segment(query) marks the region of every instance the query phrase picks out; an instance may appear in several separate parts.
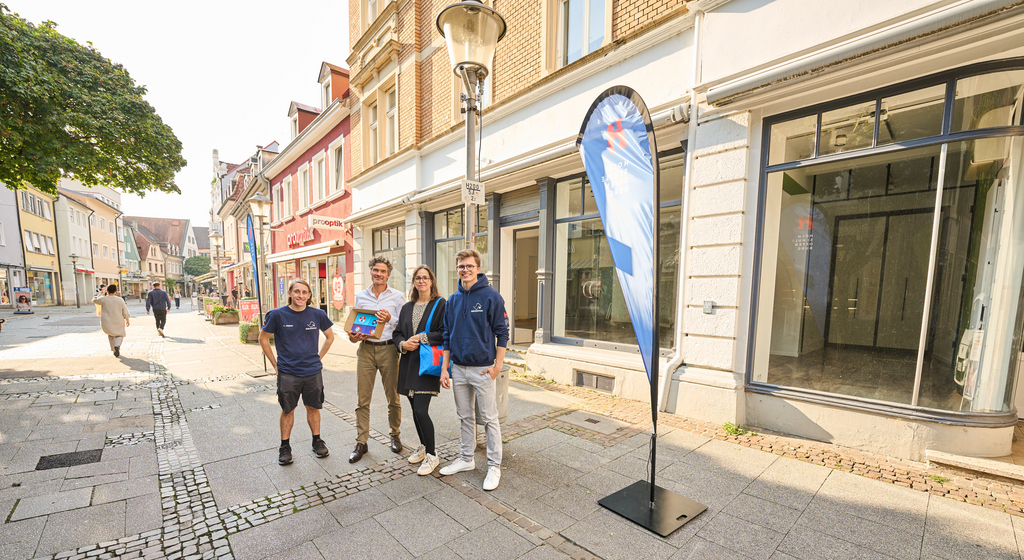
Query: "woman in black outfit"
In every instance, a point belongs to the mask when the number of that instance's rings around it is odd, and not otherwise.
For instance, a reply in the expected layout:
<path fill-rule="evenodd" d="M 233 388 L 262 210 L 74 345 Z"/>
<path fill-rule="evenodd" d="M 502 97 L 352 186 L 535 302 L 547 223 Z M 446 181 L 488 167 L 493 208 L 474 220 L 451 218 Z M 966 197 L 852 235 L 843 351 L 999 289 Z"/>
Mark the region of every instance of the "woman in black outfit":
<path fill-rule="evenodd" d="M 407 396 L 412 406 L 414 423 L 421 444 L 409 458 L 410 463 L 423 462 L 418 470 L 418 475 L 430 475 L 439 465 L 440 461 L 436 455 L 434 426 L 428 412 L 430 400 L 440 392 L 440 376 L 419 375 L 419 348 L 422 343 L 436 346 L 443 345 L 443 320 L 446 300 L 439 295 L 434 274 L 428 266 L 422 264 L 413 271 L 413 288 L 410 293 L 410 301 L 404 305 L 400 312 L 398 324 L 393 334 L 394 343 L 401 354 L 399 365 L 398 393 Z M 430 325 L 426 324 L 430 317 Z"/>

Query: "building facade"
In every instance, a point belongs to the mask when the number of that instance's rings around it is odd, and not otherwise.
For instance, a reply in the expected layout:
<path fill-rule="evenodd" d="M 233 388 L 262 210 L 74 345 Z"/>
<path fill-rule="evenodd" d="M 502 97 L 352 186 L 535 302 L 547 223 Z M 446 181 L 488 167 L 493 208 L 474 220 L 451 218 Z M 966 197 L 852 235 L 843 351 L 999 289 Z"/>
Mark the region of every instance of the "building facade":
<path fill-rule="evenodd" d="M 63 289 L 63 305 L 73 305 L 91 301 L 98 285 L 95 281 L 95 273 L 91 248 L 91 234 L 90 219 L 93 213 L 84 198 L 77 193 L 63 189 L 58 189 L 59 197 L 55 200 L 55 205 L 58 252 L 60 256 L 59 263 Z"/>
<path fill-rule="evenodd" d="M 289 109 L 294 135 L 290 142 L 262 171 L 259 178 L 268 188 L 271 200 L 269 231 L 272 251 L 266 261 L 273 267 L 271 290 L 274 306 L 286 305 L 288 286 L 293 279 L 305 279 L 312 288 L 312 304 L 321 307 L 335 322 L 344 321 L 343 310 L 354 299 L 350 281 L 353 268 L 351 234 L 346 219 L 351 211 L 351 192 L 345 184 L 350 168 L 350 156 L 347 144 L 349 134 L 348 71 L 328 63 L 322 63 L 318 79 L 325 110 L 312 109 L 293 102 Z"/>
<path fill-rule="evenodd" d="M 509 26 L 485 85 L 479 167 L 487 196 L 474 233 L 488 276 L 506 300 L 515 345 L 534 374 L 646 401 L 650 391 L 588 180 L 574 145 L 584 116 L 596 96 L 613 84 L 634 87 L 651 110 L 661 174 L 660 409 L 705 420 L 749 425 L 916 459 L 933 450 L 980 456 L 1006 455 L 1016 423 L 1020 348 L 1024 311 L 1020 305 L 1024 260 L 1015 205 L 1021 188 L 1024 6 L 1012 1 L 817 2 L 809 0 L 709 0 L 659 3 L 550 1 L 533 4 L 494 2 Z M 351 176 L 354 260 L 385 253 L 401 265 L 391 283 L 403 285 L 411 268 L 423 262 L 436 268 L 443 291 L 454 291 L 453 253 L 466 243 L 458 185 L 465 168 L 465 140 L 458 98 L 461 91 L 433 22 L 439 7 L 418 2 L 353 2 L 351 14 Z M 353 274 L 354 291 L 369 283 L 358 265 Z"/>
<path fill-rule="evenodd" d="M 55 224 L 53 203 L 56 197 L 45 193 L 29 185 L 17 192 L 19 199 L 19 220 L 23 244 L 26 273 L 26 284 L 31 290 L 33 306 L 59 305 L 61 300 L 61 284 L 56 239 L 57 233 Z"/>
<path fill-rule="evenodd" d="M 0 308 L 9 308 L 13 306 L 13 287 L 25 286 L 25 271 L 23 238 L 20 226 L 19 211 L 19 194 L 0 182 Z"/>

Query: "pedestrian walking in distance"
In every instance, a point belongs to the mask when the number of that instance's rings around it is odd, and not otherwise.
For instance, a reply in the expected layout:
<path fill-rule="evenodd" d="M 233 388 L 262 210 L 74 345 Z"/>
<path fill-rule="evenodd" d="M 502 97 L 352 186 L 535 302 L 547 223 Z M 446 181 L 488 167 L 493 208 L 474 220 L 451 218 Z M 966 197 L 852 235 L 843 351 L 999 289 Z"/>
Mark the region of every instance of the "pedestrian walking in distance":
<path fill-rule="evenodd" d="M 164 336 L 163 330 L 166 325 L 166 316 L 171 304 L 170 296 L 160 288 L 160 284 L 155 282 L 152 290 L 147 294 L 146 303 L 147 316 L 151 310 L 155 318 L 157 331 L 160 336 Z"/>
<path fill-rule="evenodd" d="M 475 469 L 474 453 L 476 446 L 474 402 L 485 422 L 488 470 L 482 488 L 489 491 L 497 488 L 501 478 L 502 442 L 496 399 L 496 379 L 502 370 L 509 334 L 508 321 L 503 299 L 495 289 L 489 286 L 486 275 L 480 272 L 480 255 L 475 249 L 466 249 L 456 254 L 457 271 L 460 279 L 458 291 L 451 295 L 445 308 L 441 384 L 445 389 L 453 388 L 457 414 L 460 421 L 461 457 L 439 471 L 444 476 Z"/>
<path fill-rule="evenodd" d="M 436 455 L 434 426 L 428 412 L 431 399 L 440 393 L 440 376 L 420 374 L 420 349 L 422 345 L 440 347 L 443 343 L 443 320 L 446 300 L 438 293 L 435 276 L 428 266 L 422 264 L 413 271 L 413 287 L 409 297 L 410 301 L 402 307 L 392 339 L 400 352 L 398 386 L 398 394 L 407 396 L 412 407 L 414 424 L 421 444 L 409 458 L 409 463 L 422 463 L 418 470 L 419 475 L 430 475 L 439 465 L 440 461 Z"/>
<path fill-rule="evenodd" d="M 291 282 L 288 291 L 288 305 L 274 309 L 267 316 L 259 338 L 261 348 L 273 367 L 277 376 L 277 395 L 282 411 L 280 415 L 281 444 L 279 450 L 279 465 L 287 465 L 293 461 L 290 438 L 295 416 L 294 412 L 300 397 L 306 409 L 306 418 L 312 434 L 312 450 L 319 459 L 329 456 L 329 451 L 320 434 L 320 411 L 325 400 L 322 373 L 322 360 L 332 345 L 335 337 L 332 328 L 333 324 L 325 311 L 307 305 L 311 295 L 311 288 L 306 281 L 298 279 Z M 320 331 L 325 334 L 325 342 L 318 348 Z M 270 343 L 272 334 L 277 353 L 276 359 Z"/>
<path fill-rule="evenodd" d="M 376 256 L 369 262 L 372 285 L 355 296 L 355 309 L 376 310 L 377 319 L 386 323 L 378 340 L 370 340 L 367 334 L 349 333 L 349 341 L 359 344 L 357 351 L 357 443 L 349 458 L 350 464 L 359 461 L 368 450 L 367 443 L 369 435 L 370 403 L 378 370 L 388 403 L 388 415 L 390 438 L 390 449 L 395 453 L 400 453 L 403 448 L 400 439 L 401 405 L 397 391 L 399 354 L 395 351 L 393 335 L 401 309 L 405 302 L 404 295 L 387 284 L 393 268 L 389 260 L 382 256 Z"/>
<path fill-rule="evenodd" d="M 115 357 L 120 357 L 120 348 L 126 335 L 126 327 L 130 325 L 130 314 L 123 298 L 118 295 L 118 286 L 113 284 L 106 288 L 106 294 L 99 293 L 94 296 L 93 303 L 100 306 L 101 327 L 104 333 L 107 334 L 111 349 Z"/>
<path fill-rule="evenodd" d="M 175 288 L 174 293 L 174 299 L 175 309 L 179 309 L 180 307 L 180 290 L 177 288 Z"/>

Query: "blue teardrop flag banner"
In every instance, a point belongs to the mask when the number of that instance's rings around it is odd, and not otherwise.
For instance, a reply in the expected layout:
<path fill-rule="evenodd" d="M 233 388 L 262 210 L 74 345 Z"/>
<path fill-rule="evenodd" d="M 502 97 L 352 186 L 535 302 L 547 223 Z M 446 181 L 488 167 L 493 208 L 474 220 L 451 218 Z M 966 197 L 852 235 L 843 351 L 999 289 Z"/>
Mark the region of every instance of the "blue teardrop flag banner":
<path fill-rule="evenodd" d="M 252 214 L 247 217 L 247 233 L 251 263 L 253 268 L 254 280 L 254 285 L 256 294 L 256 298 L 260 306 L 260 320 L 263 321 L 262 313 L 260 291 L 260 283 L 261 277 L 259 273 L 257 257 L 257 250 Z"/>
<path fill-rule="evenodd" d="M 656 382 L 656 371 L 652 370 L 654 357 L 655 299 L 654 266 L 657 251 L 654 234 L 656 229 L 655 190 L 658 185 L 658 167 L 653 154 L 657 153 L 652 124 L 645 104 L 638 94 L 629 87 L 615 86 L 602 93 L 590 108 L 578 137 L 577 143 L 600 215 L 617 274 L 650 382 Z"/>

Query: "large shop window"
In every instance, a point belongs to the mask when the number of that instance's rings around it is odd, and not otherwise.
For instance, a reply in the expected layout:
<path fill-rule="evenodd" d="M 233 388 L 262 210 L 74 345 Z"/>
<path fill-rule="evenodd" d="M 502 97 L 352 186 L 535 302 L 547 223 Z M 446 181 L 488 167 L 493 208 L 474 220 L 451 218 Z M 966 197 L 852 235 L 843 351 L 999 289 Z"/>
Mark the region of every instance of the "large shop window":
<path fill-rule="evenodd" d="M 1024 270 L 1024 185 L 1021 118 L 1024 72 L 1014 70 L 967 77 L 945 76 L 943 83 L 866 100 L 769 125 L 769 161 L 780 163 L 768 169 L 765 181 L 760 298 L 752 382 L 949 411 L 1004 412 L 1010 411 L 1024 319 L 1021 305 Z M 817 163 L 814 158 L 848 150 L 862 153 Z"/>
<path fill-rule="evenodd" d="M 439 292 L 446 297 L 458 290 L 458 278 L 456 267 L 455 255 L 466 247 L 465 230 L 463 223 L 464 206 L 434 213 L 435 259 L 435 272 L 437 279 Z M 481 254 L 481 273 L 490 271 L 488 255 L 487 215 L 488 205 L 478 205 L 477 210 L 477 232 L 474 237 L 476 250 Z"/>
<path fill-rule="evenodd" d="M 393 266 L 393 270 L 388 283 L 392 287 L 404 293 L 407 287 L 405 256 L 405 224 L 397 224 L 389 227 L 373 230 L 372 235 L 372 247 L 374 257 L 379 255 L 387 257 Z M 369 281 L 365 284 L 369 287 Z"/>
<path fill-rule="evenodd" d="M 588 179 L 584 176 L 561 181 L 556 186 L 555 265 L 554 321 L 553 335 L 557 337 L 636 345 L 636 338 L 615 270 L 609 247 Z M 681 197 L 683 182 L 684 158 L 682 153 L 661 158 L 660 249 L 661 261 L 659 315 L 660 344 L 664 350 L 675 346 L 675 308 L 678 274 Z"/>

